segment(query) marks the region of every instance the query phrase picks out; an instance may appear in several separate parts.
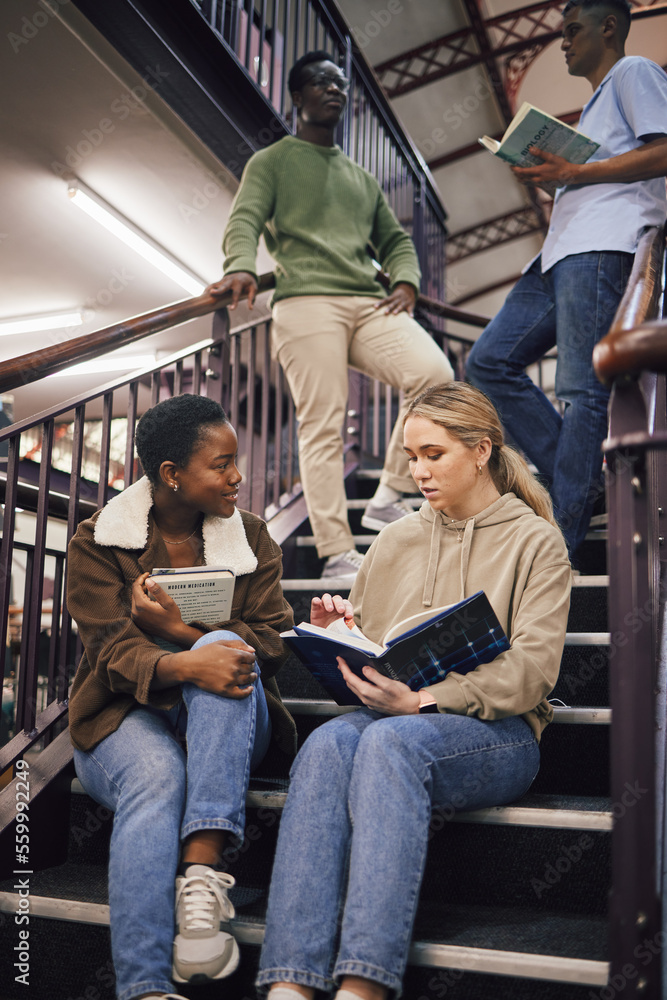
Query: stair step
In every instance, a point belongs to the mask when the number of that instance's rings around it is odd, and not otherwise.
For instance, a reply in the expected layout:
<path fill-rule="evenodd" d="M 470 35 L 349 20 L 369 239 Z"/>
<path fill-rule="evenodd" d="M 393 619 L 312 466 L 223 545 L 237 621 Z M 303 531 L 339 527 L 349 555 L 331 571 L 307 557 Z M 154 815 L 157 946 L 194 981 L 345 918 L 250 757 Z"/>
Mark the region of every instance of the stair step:
<path fill-rule="evenodd" d="M 552 722 L 570 724 L 586 724 L 609 725 L 611 721 L 611 709 L 603 707 L 575 707 L 554 705 L 554 718 Z M 318 699 L 284 698 L 283 702 L 292 715 L 311 715 L 336 716 L 357 710 L 356 706 L 339 706 L 330 700 Z"/>
<path fill-rule="evenodd" d="M 613 819 L 608 798 L 595 796 L 533 795 L 529 794 L 517 803 L 454 814 L 451 822 L 493 825 L 588 830 L 607 832 L 611 830 Z M 285 805 L 289 778 L 266 779 L 261 777 L 251 779 L 246 801 L 247 808 L 281 810 Z M 78 778 L 73 778 L 71 785 L 72 794 L 86 795 L 86 793 Z"/>
<path fill-rule="evenodd" d="M 471 811 L 462 811 L 454 814 L 450 821 L 457 823 L 584 830 L 603 832 L 611 832 L 613 821 L 610 799 L 601 797 L 538 795 L 530 795 L 515 804 Z M 246 801 L 249 808 L 283 809 L 287 795 L 287 791 L 255 790 L 250 788 Z"/>
<path fill-rule="evenodd" d="M 610 632 L 567 632 L 565 639 L 565 646 L 600 646 L 609 645 L 610 641 Z"/>
<path fill-rule="evenodd" d="M 453 969 L 591 986 L 606 986 L 609 972 L 608 963 L 600 959 L 556 954 L 544 950 L 547 942 L 562 941 L 564 947 L 593 938 L 595 951 L 603 951 L 606 935 L 606 921 L 602 918 L 531 912 L 509 907 L 451 907 L 442 907 L 439 919 L 449 927 L 450 941 L 420 940 L 419 932 L 410 949 L 409 963 L 416 966 Z M 103 903 L 30 894 L 30 916 L 97 925 L 109 925 L 109 906 Z M 260 946 L 264 938 L 265 924 L 261 917 L 238 916 L 232 923 L 236 939 L 243 945 Z M 16 912 L 20 898 L 16 893 L 0 892 L 0 912 Z M 522 950 L 514 951 L 502 946 L 509 936 L 523 945 Z M 429 933 L 429 939 L 442 935 Z M 575 950 L 584 951 L 580 943 Z"/>
<path fill-rule="evenodd" d="M 364 510 L 370 501 L 370 498 L 363 498 L 361 499 L 346 499 L 346 505 L 348 510 Z M 424 503 L 424 497 L 420 495 L 421 496 L 405 496 L 401 497 L 401 502 L 407 503 L 416 509 L 417 509 Z"/>
<path fill-rule="evenodd" d="M 282 587 L 284 591 L 324 591 L 330 589 L 335 580 L 322 581 L 320 577 L 308 579 L 293 579 L 283 578 Z M 589 576 L 575 576 L 572 580 L 572 586 L 579 588 L 605 588 L 609 586 L 609 575 L 591 575 Z M 343 589 L 350 589 L 350 584 L 346 583 Z"/>

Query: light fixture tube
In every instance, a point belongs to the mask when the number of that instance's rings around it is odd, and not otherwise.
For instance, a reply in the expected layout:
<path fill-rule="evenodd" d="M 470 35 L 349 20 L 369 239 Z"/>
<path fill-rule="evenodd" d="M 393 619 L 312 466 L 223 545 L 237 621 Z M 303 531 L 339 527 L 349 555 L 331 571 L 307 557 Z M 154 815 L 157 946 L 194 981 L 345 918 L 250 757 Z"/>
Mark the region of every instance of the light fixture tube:
<path fill-rule="evenodd" d="M 113 355 L 80 363 L 54 373 L 49 377 L 58 377 L 88 374 L 96 374 L 114 371 L 128 371 L 150 367 L 156 365 L 156 355 L 130 355 L 114 357 Z"/>
<path fill-rule="evenodd" d="M 68 180 L 68 194 L 73 203 L 158 270 L 192 295 L 199 295 L 205 290 L 206 283 L 177 260 L 171 254 L 158 244 L 78 179 Z"/>
<path fill-rule="evenodd" d="M 0 320 L 0 336 L 47 331 L 79 326 L 83 324 L 83 314 L 79 311 L 71 312 L 20 317 Z"/>

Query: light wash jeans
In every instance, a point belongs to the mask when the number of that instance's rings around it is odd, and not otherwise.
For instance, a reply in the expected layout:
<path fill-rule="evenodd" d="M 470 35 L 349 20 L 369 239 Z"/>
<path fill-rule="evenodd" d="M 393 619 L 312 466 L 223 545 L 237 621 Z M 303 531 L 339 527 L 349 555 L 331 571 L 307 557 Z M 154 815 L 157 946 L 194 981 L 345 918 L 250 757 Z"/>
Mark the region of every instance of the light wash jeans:
<path fill-rule="evenodd" d="M 259 764 L 269 745 L 271 726 L 263 688 L 258 678 L 251 696 L 238 700 L 215 695 L 189 683 L 182 685 L 182 701 L 168 712 L 138 706 L 124 719 L 119 728 L 88 752 L 74 751 L 75 770 L 88 795 L 114 812 L 109 865 L 109 896 L 112 954 L 116 975 L 118 1000 L 127 1000 L 149 992 L 174 992 L 171 977 L 174 928 L 175 879 L 182 839 L 200 829 L 222 829 L 243 840 L 245 819 L 245 798 L 251 769 Z M 220 640 L 240 639 L 236 633 L 222 630 L 206 634 L 192 648 Z M 177 740 L 178 735 L 187 737 L 187 756 Z"/>
<path fill-rule="evenodd" d="M 491 398 L 513 440 L 546 479 L 553 497 L 555 514 L 572 557 L 585 536 L 595 501 L 602 491 L 602 444 L 607 432 L 607 408 L 609 389 L 599 382 L 592 367 L 592 349 L 608 331 L 630 275 L 634 255 L 624 252 L 606 251 L 569 255 L 542 275 L 539 257 L 511 290 L 502 308 L 484 331 L 470 353 L 465 376 Z M 556 345 L 558 352 L 555 388 L 557 398 L 565 404 L 563 418 L 524 370 Z"/>
<path fill-rule="evenodd" d="M 286 807 L 282 816 L 270 892 L 266 930 L 257 986 L 284 981 L 328 991 L 346 974 L 368 978 L 400 994 L 428 844 L 432 807 L 441 809 L 445 818 L 454 811 L 497 805 L 515 800 L 527 791 L 539 768 L 539 747 L 528 724 L 518 716 L 490 722 L 460 715 L 385 716 L 365 708 L 326 723 L 309 736 L 294 764 Z"/>

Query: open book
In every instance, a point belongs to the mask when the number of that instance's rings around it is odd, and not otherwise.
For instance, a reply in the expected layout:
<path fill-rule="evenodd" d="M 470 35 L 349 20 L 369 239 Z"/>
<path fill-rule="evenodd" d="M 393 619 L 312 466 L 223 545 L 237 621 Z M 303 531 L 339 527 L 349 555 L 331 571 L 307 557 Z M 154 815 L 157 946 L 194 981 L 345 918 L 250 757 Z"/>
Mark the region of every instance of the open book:
<path fill-rule="evenodd" d="M 508 640 L 484 592 L 480 591 L 456 605 L 423 612 L 405 619 L 391 628 L 381 645 L 371 641 L 357 629 L 351 631 L 338 621 L 327 629 L 305 623 L 298 624 L 292 631 L 280 633 L 286 643 L 338 704 L 362 704 L 345 683 L 337 665 L 336 656 L 342 657 L 356 674 L 363 678 L 362 667 L 368 663 L 387 677 L 403 681 L 413 690 L 441 681 L 452 671 L 463 674 L 494 659 L 498 654 L 510 648 Z"/>
<path fill-rule="evenodd" d="M 204 565 L 204 566 L 173 568 L 154 568 L 151 575 L 162 589 L 171 596 L 180 609 L 182 619 L 186 623 L 197 621 L 209 625 L 227 622 L 230 618 L 234 589 L 235 575 L 229 568 Z"/>
<path fill-rule="evenodd" d="M 562 157 L 572 163 L 578 164 L 586 162 L 599 147 L 597 143 L 575 129 L 524 101 L 499 142 L 485 135 L 478 140 L 483 146 L 502 159 L 516 166 L 529 166 L 543 162 L 539 158 L 527 151 L 532 145 Z M 557 186 L 552 183 L 539 185 L 548 193 L 554 195 Z"/>

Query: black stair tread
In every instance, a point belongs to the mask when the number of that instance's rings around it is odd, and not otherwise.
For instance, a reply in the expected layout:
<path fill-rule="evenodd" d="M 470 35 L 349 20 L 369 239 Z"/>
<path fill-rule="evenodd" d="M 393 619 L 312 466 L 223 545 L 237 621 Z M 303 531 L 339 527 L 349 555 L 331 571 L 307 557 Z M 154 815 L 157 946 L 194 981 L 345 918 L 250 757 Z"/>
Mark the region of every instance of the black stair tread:
<path fill-rule="evenodd" d="M 607 921 L 603 916 L 586 916 L 549 912 L 509 906 L 456 905 L 421 901 L 413 936 L 415 940 L 462 947 L 481 948 L 600 961 L 606 961 Z M 106 870 L 103 865 L 65 864 L 31 876 L 31 896 L 104 904 L 108 903 Z M 238 924 L 262 925 L 264 919 L 266 900 L 266 889 L 237 885 L 230 894 L 238 909 Z M 13 892 L 13 879 L 0 883 L 0 891 Z"/>
<path fill-rule="evenodd" d="M 51 897 L 57 899 L 82 901 L 87 903 L 108 904 L 107 862 L 96 864 L 69 862 L 30 875 L 30 897 Z M 0 882 L 0 892 L 15 893 L 16 877 Z"/>
<path fill-rule="evenodd" d="M 440 904 L 420 904 L 413 937 L 414 941 L 461 947 L 553 956 L 591 961 L 607 961 L 608 922 L 605 917 L 573 915 L 560 913 L 539 912 L 518 907 Z M 237 924 L 264 926 L 263 906 L 250 907 L 251 912 L 239 914 Z"/>
<path fill-rule="evenodd" d="M 443 903 L 420 906 L 414 933 L 415 939 L 466 947 L 478 947 L 508 951 L 601 961 L 607 961 L 607 946 L 608 924 L 606 918 L 601 916 L 586 916 L 534 911 L 517 907 L 495 906 L 452 906 Z"/>
<path fill-rule="evenodd" d="M 609 812 L 611 808 L 611 799 L 607 796 L 576 795 L 545 793 L 530 793 L 518 800 L 497 808 L 522 808 L 538 810 L 547 810 L 589 812 Z M 258 776 L 250 777 L 249 792 L 267 792 L 273 794 L 287 793 L 289 786 L 289 777 L 285 776 Z M 77 780 L 77 789 L 81 787 Z"/>
<path fill-rule="evenodd" d="M 106 864 L 92 864 L 76 862 L 67 862 L 61 865 L 30 875 L 30 893 L 33 898 L 41 897 L 103 905 L 108 905 L 108 881 Z M 266 889 L 258 887 L 239 885 L 230 890 L 230 896 L 239 913 L 248 907 L 256 909 L 257 905 L 264 905 Z M 15 878 L 0 881 L 0 892 L 15 893 Z"/>

